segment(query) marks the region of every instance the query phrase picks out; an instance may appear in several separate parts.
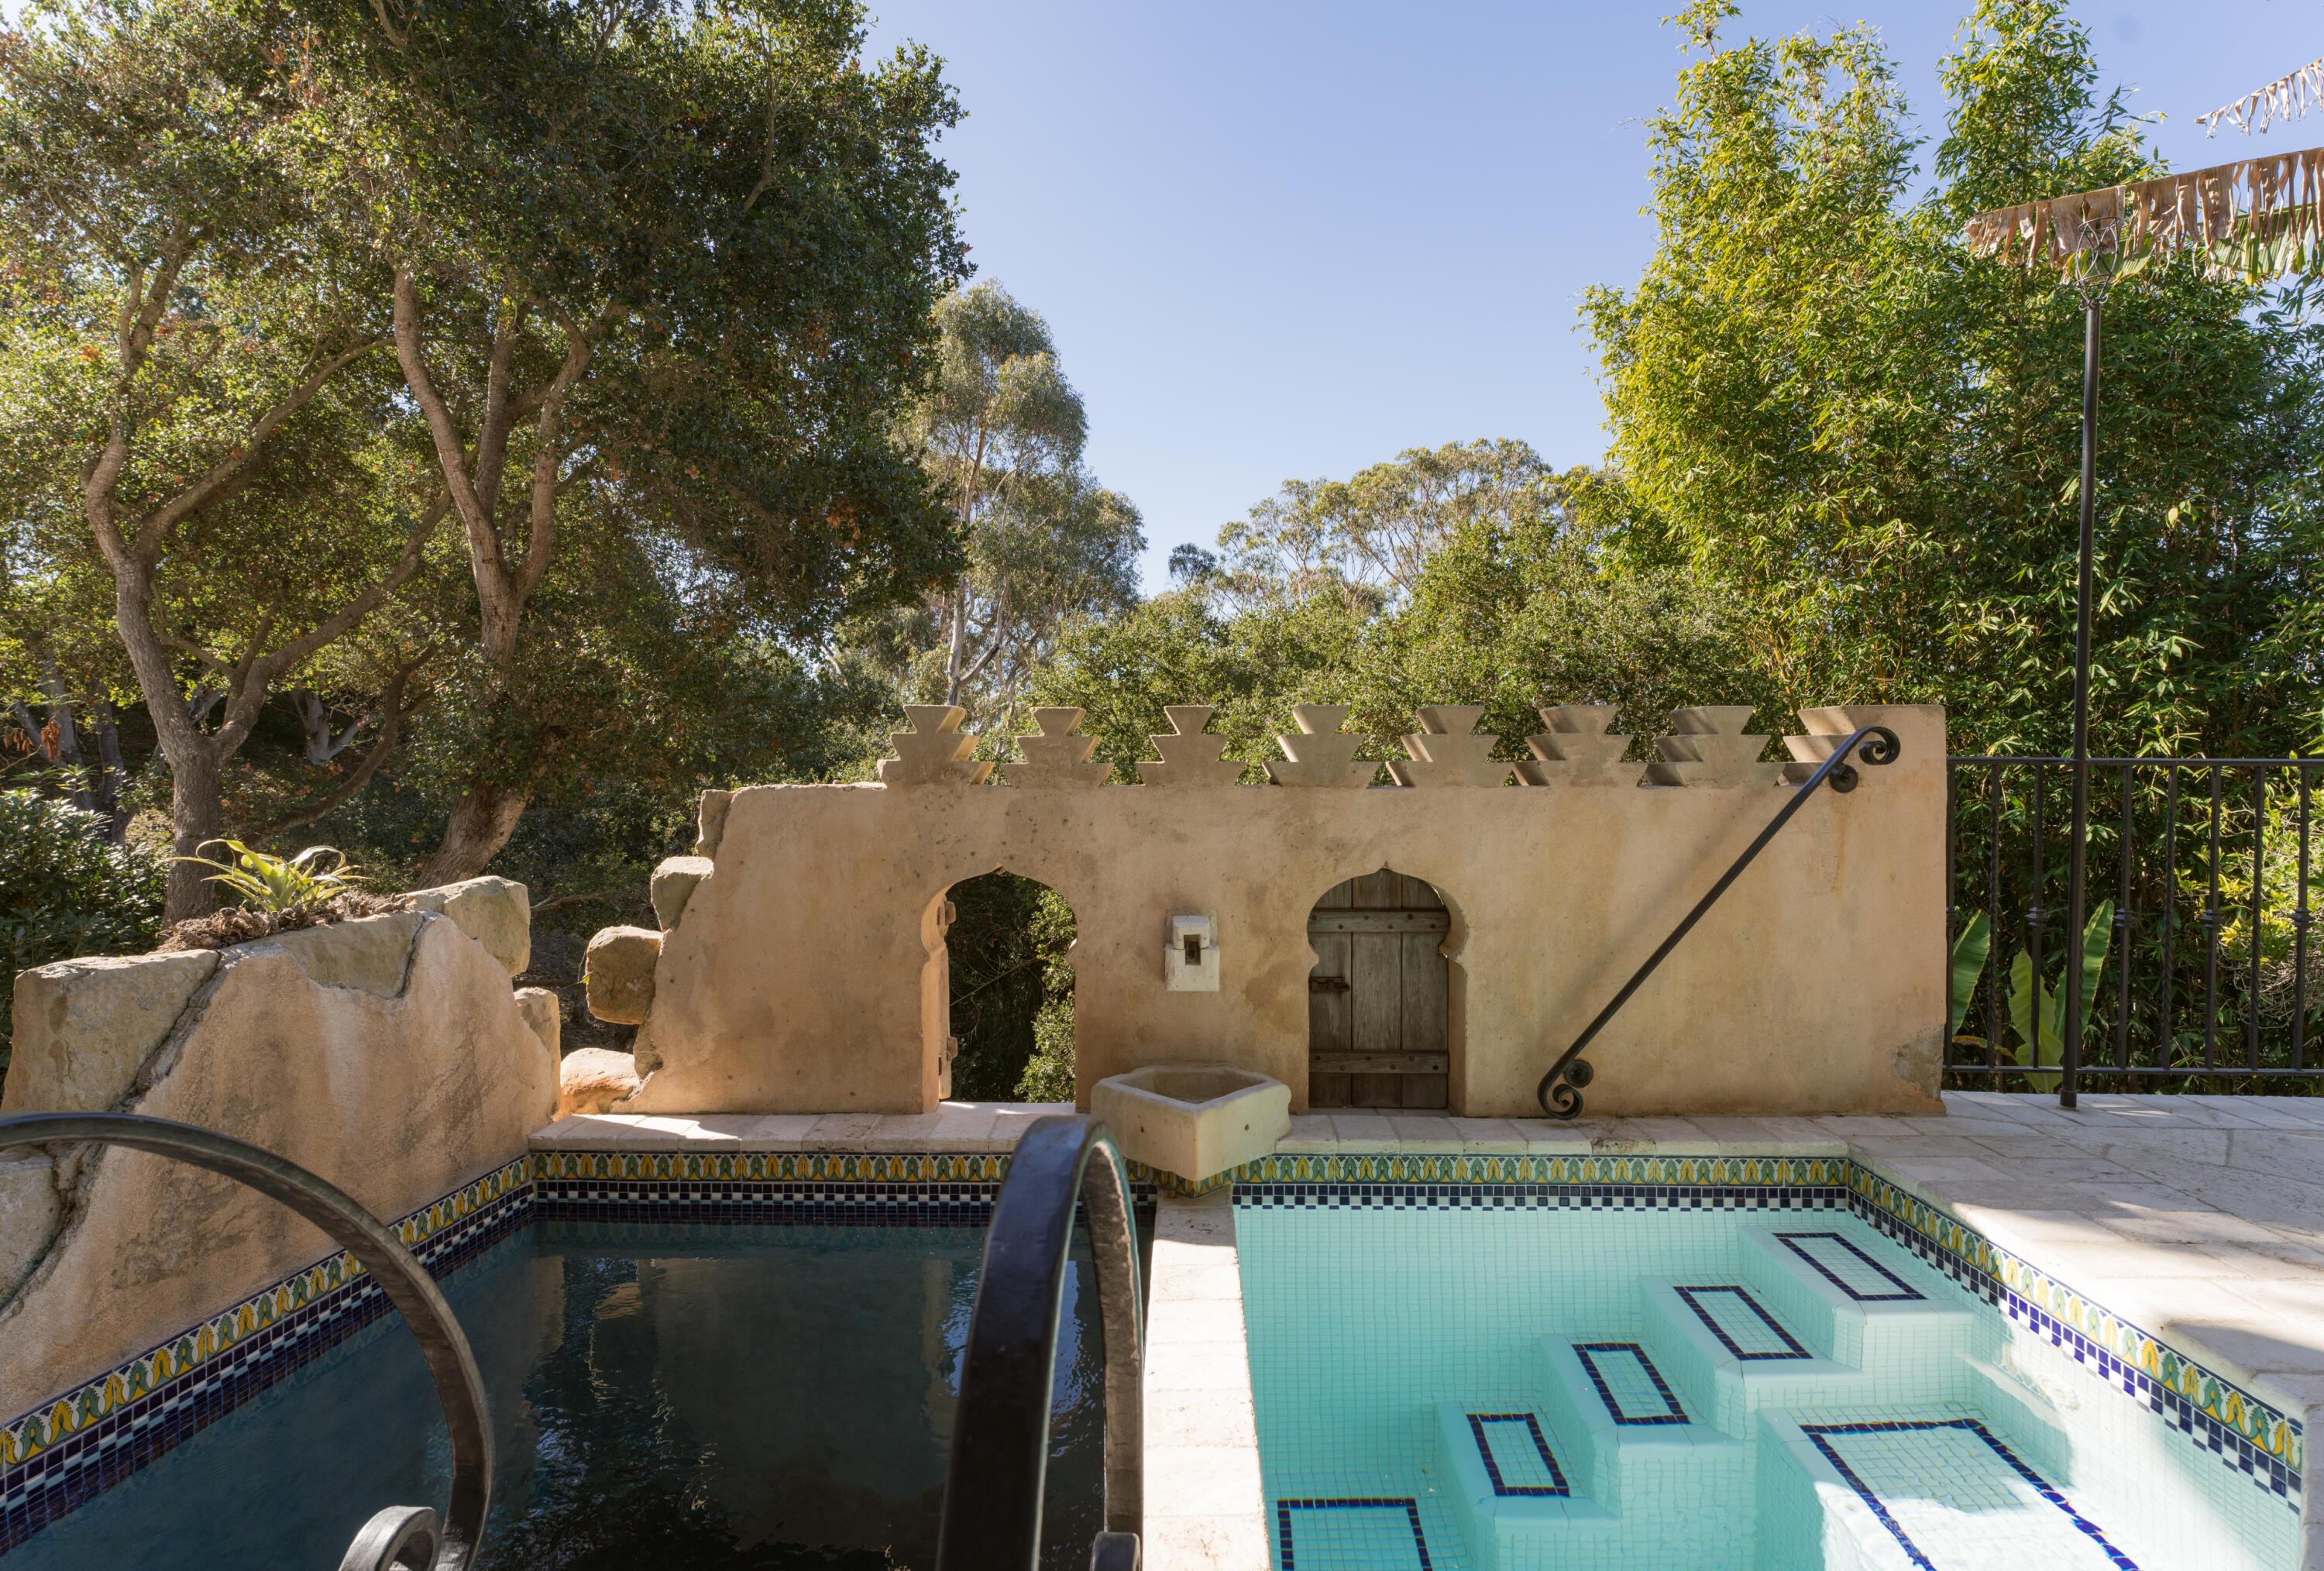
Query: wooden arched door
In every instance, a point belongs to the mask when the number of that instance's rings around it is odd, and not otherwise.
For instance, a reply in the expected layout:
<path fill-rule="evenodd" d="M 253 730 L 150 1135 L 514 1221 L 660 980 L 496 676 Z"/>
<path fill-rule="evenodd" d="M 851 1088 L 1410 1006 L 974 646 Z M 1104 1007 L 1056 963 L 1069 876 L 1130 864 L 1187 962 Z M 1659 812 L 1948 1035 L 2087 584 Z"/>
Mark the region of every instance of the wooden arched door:
<path fill-rule="evenodd" d="M 1441 951 L 1450 927 L 1449 912 L 1433 886 L 1387 869 L 1336 885 L 1317 902 L 1308 920 L 1309 943 L 1320 956 L 1310 975 L 1310 1106 L 1443 1110 L 1449 1105 L 1448 964 Z"/>

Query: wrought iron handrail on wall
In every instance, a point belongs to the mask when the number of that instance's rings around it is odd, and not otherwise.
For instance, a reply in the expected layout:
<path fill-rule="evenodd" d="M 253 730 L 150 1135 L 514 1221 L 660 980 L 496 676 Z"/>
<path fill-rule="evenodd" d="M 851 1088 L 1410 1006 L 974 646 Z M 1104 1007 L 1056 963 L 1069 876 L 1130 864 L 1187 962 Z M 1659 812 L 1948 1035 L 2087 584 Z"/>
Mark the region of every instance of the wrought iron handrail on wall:
<path fill-rule="evenodd" d="M 1126 1167 L 1106 1126 L 1085 1115 L 1052 1115 L 1034 1121 L 1016 1146 L 989 1225 L 962 1369 L 938 1544 L 937 1571 L 1033 1571 L 1038 1564 L 1053 1381 L 1064 1288 L 1077 1206 L 1085 1216 L 1093 1248 L 1102 1335 L 1105 1440 L 1103 1528 L 1092 1547 L 1092 1571 L 1137 1571 L 1141 1554 L 1143 1305 L 1132 1199 Z"/>
<path fill-rule="evenodd" d="M 1579 1116 L 1582 1104 L 1581 1091 L 1593 1077 L 1591 1067 L 1579 1055 L 1821 786 L 1829 784 L 1837 794 L 1853 791 L 1860 779 L 1850 760 L 1854 755 L 1871 766 L 1893 763 L 1902 751 L 1898 736 L 1886 726 L 1873 725 L 1858 729 L 1836 747 L 1805 781 L 1793 790 L 1790 799 L 1545 1073 L 1537 1086 L 1536 1098 L 1547 1115 L 1566 1121 Z"/>
<path fill-rule="evenodd" d="M 380 1510 L 360 1529 L 341 1561 L 341 1571 L 469 1571 L 487 1519 L 493 1465 L 491 1432 L 480 1372 L 458 1322 L 429 1274 L 380 1221 L 351 1197 L 310 1171 L 256 1145 L 205 1128 L 139 1115 L 104 1114 L 32 1114 L 0 1120 L 0 1149 L 69 1143 L 118 1144 L 220 1173 L 278 1200 L 321 1230 L 364 1268 L 410 1327 L 427 1361 L 447 1423 L 452 1454 L 452 1497 L 442 1519 L 431 1508 L 395 1506 Z"/>
<path fill-rule="evenodd" d="M 2310 1059 L 2309 936 L 2319 875 L 2311 850 L 2314 797 L 2324 758 L 2092 758 L 2089 894 L 2092 913 L 2082 935 L 2059 934 L 2067 824 L 2061 802 L 2070 759 L 2037 756 L 1959 756 L 1948 759 L 1948 1076 L 1953 1084 L 2075 1093 L 2095 1080 L 2125 1087 L 2282 1093 L 2324 1075 Z M 2073 979 L 2089 997 L 2079 1054 L 2065 1052 L 2052 1001 Z"/>

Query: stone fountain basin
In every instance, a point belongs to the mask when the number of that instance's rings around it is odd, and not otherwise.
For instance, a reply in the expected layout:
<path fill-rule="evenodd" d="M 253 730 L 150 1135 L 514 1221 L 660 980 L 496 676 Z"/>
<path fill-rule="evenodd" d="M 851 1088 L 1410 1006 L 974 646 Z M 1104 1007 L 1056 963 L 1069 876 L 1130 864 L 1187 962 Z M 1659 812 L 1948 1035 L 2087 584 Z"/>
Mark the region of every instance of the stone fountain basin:
<path fill-rule="evenodd" d="M 1290 1093 L 1287 1085 L 1264 1075 L 1220 1063 L 1164 1061 L 1101 1080 L 1092 1088 L 1091 1113 L 1109 1127 L 1126 1158 L 1195 1184 L 1267 1155 L 1288 1132 Z"/>

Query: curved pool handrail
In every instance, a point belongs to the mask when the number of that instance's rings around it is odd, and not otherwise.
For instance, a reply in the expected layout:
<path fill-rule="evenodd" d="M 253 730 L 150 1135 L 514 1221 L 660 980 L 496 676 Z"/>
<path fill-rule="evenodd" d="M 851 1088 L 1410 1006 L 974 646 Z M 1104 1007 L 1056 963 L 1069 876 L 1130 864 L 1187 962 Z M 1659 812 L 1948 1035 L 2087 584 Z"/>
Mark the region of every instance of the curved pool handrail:
<path fill-rule="evenodd" d="M 138 1115 L 113 1114 L 31 1114 L 0 1120 L 0 1148 L 69 1143 L 118 1145 L 168 1158 L 226 1176 L 281 1203 L 320 1229 L 369 1272 L 412 1330 L 429 1365 L 450 1433 L 453 1483 L 448 1511 L 440 1521 L 429 1508 L 386 1507 L 361 1529 L 342 1563 L 340 1571 L 469 1571 L 478 1548 L 488 1510 L 492 1471 L 491 1432 L 480 1372 L 459 1325 L 432 1278 L 384 1224 L 343 1191 L 302 1167 L 256 1145 L 202 1127 Z"/>
<path fill-rule="evenodd" d="M 1051 1115 L 1035 1120 L 1017 1144 L 989 1228 L 964 1359 L 938 1543 L 937 1571 L 1032 1571 L 1038 1562 L 1053 1382 L 1063 1291 L 1078 1201 L 1085 1215 L 1093 1247 L 1102 1335 L 1106 1428 L 1103 1528 L 1093 1546 L 1091 1564 L 1100 1571 L 1136 1571 L 1142 1528 L 1142 1296 L 1130 1178 L 1112 1137 L 1102 1123 L 1085 1115 Z"/>

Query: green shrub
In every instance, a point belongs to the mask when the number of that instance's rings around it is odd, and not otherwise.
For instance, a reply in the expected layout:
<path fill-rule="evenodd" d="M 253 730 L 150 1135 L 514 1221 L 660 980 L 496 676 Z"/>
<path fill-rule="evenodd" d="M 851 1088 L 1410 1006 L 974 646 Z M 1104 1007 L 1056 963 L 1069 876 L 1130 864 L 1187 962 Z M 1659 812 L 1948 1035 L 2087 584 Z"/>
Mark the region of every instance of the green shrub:
<path fill-rule="evenodd" d="M 30 791 L 0 791 L 0 968 L 11 982 L 17 972 L 66 957 L 143 953 L 154 943 L 162 911 L 167 857 L 159 850 L 106 846 L 101 837 L 102 818 Z M 4 1073 L 13 1033 L 13 987 L 0 993 L 0 1073 Z"/>

